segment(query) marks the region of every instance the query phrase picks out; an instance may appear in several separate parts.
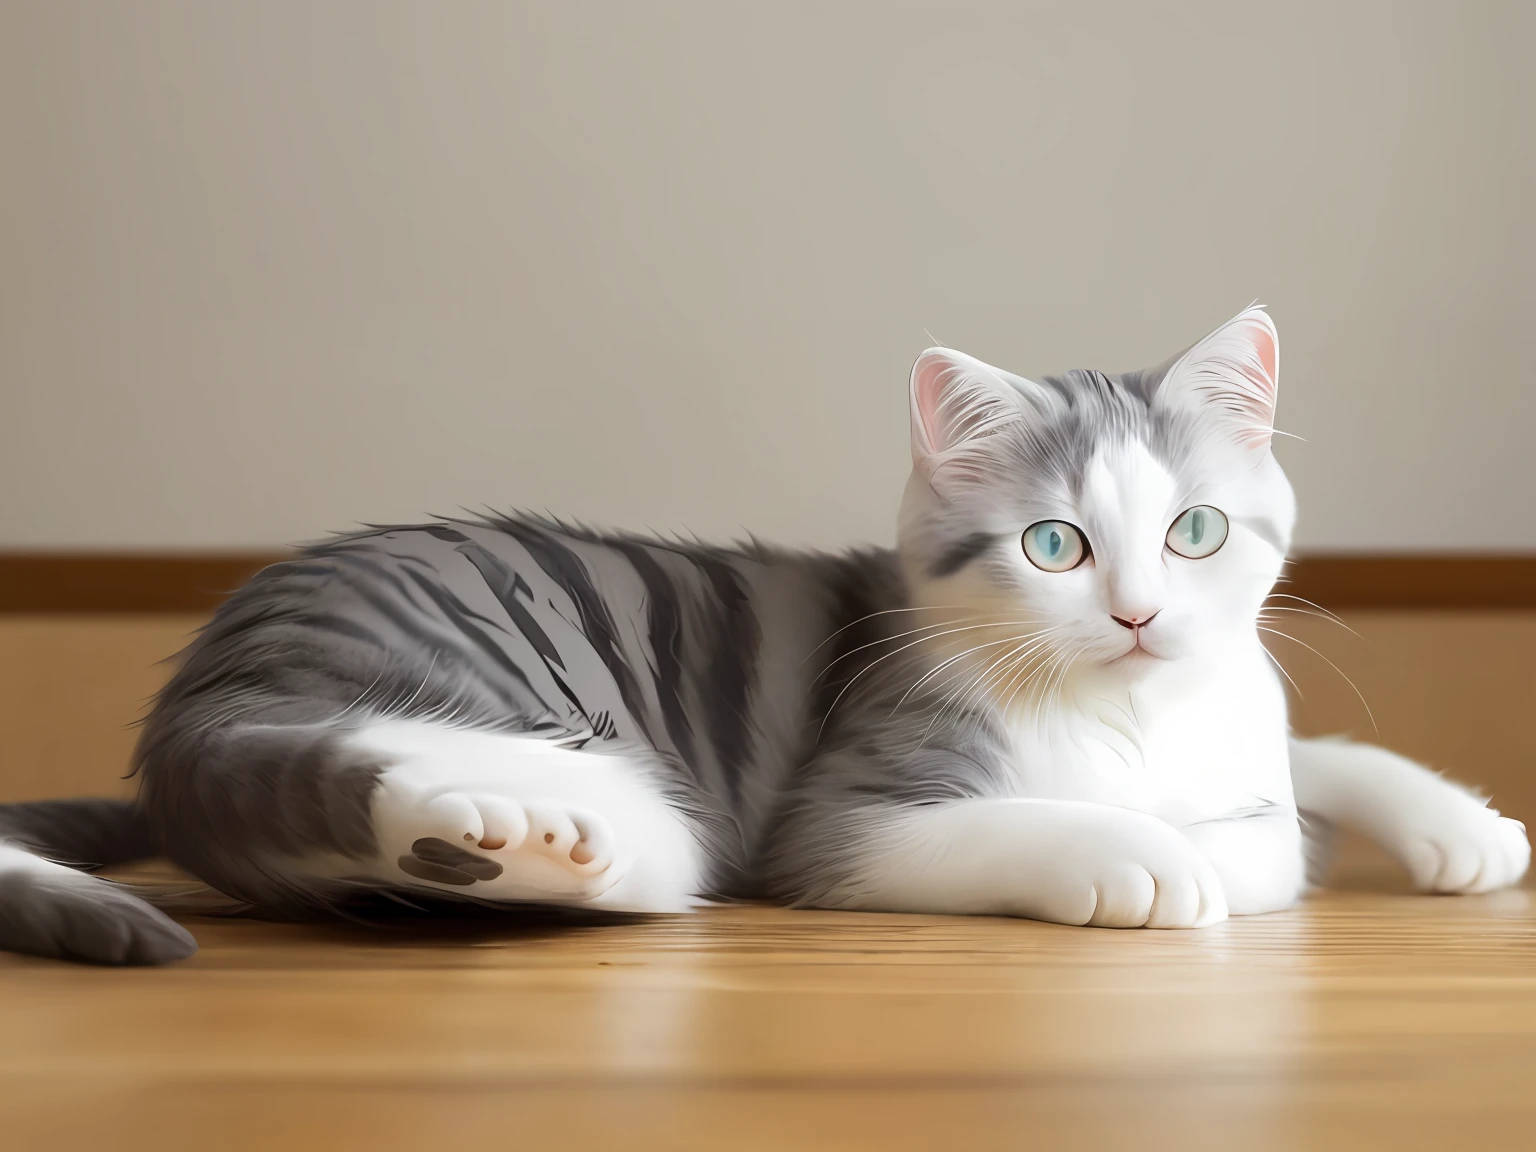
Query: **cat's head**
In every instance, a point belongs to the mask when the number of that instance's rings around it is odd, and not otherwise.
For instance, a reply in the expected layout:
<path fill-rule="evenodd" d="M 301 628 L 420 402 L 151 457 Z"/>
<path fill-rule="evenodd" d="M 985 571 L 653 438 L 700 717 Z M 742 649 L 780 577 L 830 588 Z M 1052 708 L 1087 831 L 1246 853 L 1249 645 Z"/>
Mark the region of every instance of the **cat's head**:
<path fill-rule="evenodd" d="M 980 691 L 1005 696 L 1027 683 L 1039 686 L 1069 667 L 1129 678 L 1254 642 L 1257 614 L 1282 568 L 1294 521 L 1294 494 L 1270 450 L 1278 379 L 1278 334 L 1266 313 L 1255 305 L 1159 368 L 1113 375 L 1083 369 L 1033 382 L 947 348 L 931 348 L 917 359 L 910 382 L 913 471 L 902 507 L 898 547 L 916 603 L 930 609 L 932 641 L 947 658 L 975 648 L 953 666 Z"/>

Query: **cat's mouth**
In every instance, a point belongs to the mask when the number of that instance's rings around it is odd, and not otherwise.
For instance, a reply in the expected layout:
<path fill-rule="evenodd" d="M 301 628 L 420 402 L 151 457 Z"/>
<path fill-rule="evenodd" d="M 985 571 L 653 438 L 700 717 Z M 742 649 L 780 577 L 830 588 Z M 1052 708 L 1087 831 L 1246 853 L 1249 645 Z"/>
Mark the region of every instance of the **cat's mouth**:
<path fill-rule="evenodd" d="M 1110 664 L 1133 664 L 1143 661 L 1162 661 L 1164 657 L 1143 646 L 1139 639 L 1125 652 L 1109 661 Z"/>

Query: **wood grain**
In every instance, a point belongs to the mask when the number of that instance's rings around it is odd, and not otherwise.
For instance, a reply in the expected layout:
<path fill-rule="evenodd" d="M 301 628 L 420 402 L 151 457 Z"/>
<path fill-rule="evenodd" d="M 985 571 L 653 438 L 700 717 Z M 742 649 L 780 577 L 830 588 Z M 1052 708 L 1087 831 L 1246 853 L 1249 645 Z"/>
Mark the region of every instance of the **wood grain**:
<path fill-rule="evenodd" d="M 257 571 L 289 554 L 275 550 L 267 552 L 131 553 L 99 552 L 0 552 L 0 613 L 167 613 L 208 611 Z M 1305 555 L 1289 564 L 1283 590 L 1333 608 L 1503 610 L 1536 608 L 1536 555 L 1417 554 Z"/>
<path fill-rule="evenodd" d="M 651 1149 L 1139 1148 L 1298 1149 L 1524 1147 L 1536 1121 L 1536 921 L 1528 892 L 1458 900 L 1346 891 L 1323 895 L 1300 910 L 1189 933 L 1096 931 L 1007 921 L 730 909 L 639 924 L 523 934 L 509 928 L 435 940 L 249 923 L 193 923 L 205 950 L 181 968 L 156 971 L 88 971 L 0 958 L 7 1041 L 0 1049 L 0 1129 L 15 1148 L 414 1149 L 452 1147 Z"/>

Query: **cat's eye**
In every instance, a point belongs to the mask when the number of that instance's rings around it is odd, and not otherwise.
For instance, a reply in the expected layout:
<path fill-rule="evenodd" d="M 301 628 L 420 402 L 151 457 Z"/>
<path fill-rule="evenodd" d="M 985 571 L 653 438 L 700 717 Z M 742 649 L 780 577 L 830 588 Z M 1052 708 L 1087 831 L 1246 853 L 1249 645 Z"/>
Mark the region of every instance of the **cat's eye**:
<path fill-rule="evenodd" d="M 1208 557 L 1221 548 L 1228 535 L 1228 520 L 1220 510 L 1210 506 L 1196 506 L 1185 511 L 1174 521 L 1167 534 L 1166 540 L 1168 548 L 1176 554 L 1186 558 L 1197 559 Z"/>
<path fill-rule="evenodd" d="M 1065 572 L 1078 566 L 1088 554 L 1087 542 L 1078 528 L 1063 521 L 1042 521 L 1025 529 L 1022 542 L 1025 555 L 1036 567 L 1048 572 Z"/>

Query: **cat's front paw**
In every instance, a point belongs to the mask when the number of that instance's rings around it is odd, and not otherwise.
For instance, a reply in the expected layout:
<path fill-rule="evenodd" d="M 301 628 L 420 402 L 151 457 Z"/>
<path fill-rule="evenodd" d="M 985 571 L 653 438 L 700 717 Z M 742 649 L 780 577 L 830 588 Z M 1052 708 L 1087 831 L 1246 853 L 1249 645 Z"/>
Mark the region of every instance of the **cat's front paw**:
<path fill-rule="evenodd" d="M 1104 809 L 1092 830 L 1073 838 L 1057 863 L 1036 917 L 1062 923 L 1102 927 L 1184 929 L 1205 927 L 1228 919 L 1228 909 L 1220 878 L 1207 858 L 1173 827 L 1150 816 L 1125 810 Z"/>
<path fill-rule="evenodd" d="M 1472 798 L 1459 796 L 1431 811 L 1420 812 L 1400 829 L 1391 847 L 1421 891 L 1451 894 L 1472 894 L 1488 892 L 1513 885 L 1523 877 L 1530 863 L 1530 848 L 1525 826 L 1475 802 Z"/>

